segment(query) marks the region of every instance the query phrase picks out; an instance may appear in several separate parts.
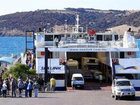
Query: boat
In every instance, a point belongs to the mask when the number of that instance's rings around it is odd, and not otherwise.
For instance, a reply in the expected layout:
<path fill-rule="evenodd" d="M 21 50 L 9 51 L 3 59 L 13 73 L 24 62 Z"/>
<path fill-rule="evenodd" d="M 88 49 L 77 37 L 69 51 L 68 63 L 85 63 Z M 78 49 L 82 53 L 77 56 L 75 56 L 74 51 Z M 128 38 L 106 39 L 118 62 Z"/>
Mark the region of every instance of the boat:
<path fill-rule="evenodd" d="M 124 36 L 120 35 L 119 35 L 115 32 L 111 31 L 113 30 L 102 32 L 96 32 L 95 30 L 91 29 L 84 30 L 79 24 L 79 15 L 77 15 L 76 18 L 76 25 L 71 28 L 71 31 L 68 31 L 68 27 L 66 24 L 63 28 L 65 29 L 61 32 L 48 32 L 44 31 L 38 32 L 35 34 L 36 38 L 35 42 L 36 52 L 36 72 L 40 75 L 46 76 L 45 77 L 45 81 L 49 81 L 48 79 L 52 76 L 56 77 L 57 83 L 56 87 L 60 89 L 61 88 L 66 88 L 69 83 L 71 79 L 71 75 L 78 72 L 82 73 L 85 79 L 91 79 L 95 80 L 94 73 L 96 71 L 100 71 L 104 78 L 104 81 L 108 82 L 120 75 L 121 76 L 129 77 L 129 75 L 133 76 L 133 79 L 131 79 L 133 84 L 136 89 L 140 89 L 140 84 L 137 83 L 140 82 L 140 70 L 138 70 L 134 72 L 126 72 L 128 71 L 123 72 L 118 71 L 119 66 L 117 66 L 122 64 L 123 67 L 125 63 L 125 69 L 126 67 L 126 61 L 129 61 L 129 65 L 132 59 L 133 63 L 134 61 L 138 61 L 139 58 L 136 57 L 136 54 L 139 49 L 134 37 L 130 29 L 125 32 Z M 65 69 L 67 65 L 69 69 Z M 131 65 L 134 66 L 136 65 Z"/>

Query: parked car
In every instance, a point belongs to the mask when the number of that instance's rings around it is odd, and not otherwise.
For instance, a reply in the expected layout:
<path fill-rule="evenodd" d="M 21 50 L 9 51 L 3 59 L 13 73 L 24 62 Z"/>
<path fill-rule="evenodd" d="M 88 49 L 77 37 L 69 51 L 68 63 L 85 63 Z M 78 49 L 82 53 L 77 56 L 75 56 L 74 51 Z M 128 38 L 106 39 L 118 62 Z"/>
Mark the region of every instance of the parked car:
<path fill-rule="evenodd" d="M 78 73 L 74 73 L 72 76 L 71 82 L 71 86 L 74 88 L 84 88 L 84 86 L 85 82 L 82 74 Z"/>
<path fill-rule="evenodd" d="M 113 96 L 116 100 L 122 97 L 130 97 L 134 99 L 135 97 L 135 90 L 130 80 L 126 79 L 122 79 L 118 78 L 120 79 L 114 79 L 112 82 L 112 98 Z"/>

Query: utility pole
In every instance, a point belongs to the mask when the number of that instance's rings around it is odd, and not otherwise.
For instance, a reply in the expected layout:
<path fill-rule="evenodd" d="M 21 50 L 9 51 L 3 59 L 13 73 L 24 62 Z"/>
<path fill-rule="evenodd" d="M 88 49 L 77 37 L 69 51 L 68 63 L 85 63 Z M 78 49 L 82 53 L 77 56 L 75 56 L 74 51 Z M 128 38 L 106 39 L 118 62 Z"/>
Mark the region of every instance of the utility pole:
<path fill-rule="evenodd" d="M 48 67 L 48 57 L 49 53 L 48 55 L 49 51 L 48 48 L 45 48 L 45 73 L 44 77 L 45 83 L 46 84 L 49 80 Z"/>

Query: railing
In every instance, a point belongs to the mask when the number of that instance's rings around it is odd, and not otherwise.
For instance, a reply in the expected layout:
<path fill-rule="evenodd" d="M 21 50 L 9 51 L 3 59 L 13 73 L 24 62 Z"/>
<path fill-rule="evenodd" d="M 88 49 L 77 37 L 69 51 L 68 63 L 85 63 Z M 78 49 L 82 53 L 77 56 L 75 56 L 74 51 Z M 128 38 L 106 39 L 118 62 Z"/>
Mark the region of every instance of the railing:
<path fill-rule="evenodd" d="M 99 41 L 89 40 L 85 40 L 82 42 L 81 40 L 81 42 L 74 39 L 75 40 L 68 40 L 60 41 L 58 45 L 58 47 L 65 48 L 76 47 L 76 48 L 80 47 L 84 47 L 89 48 L 87 47 L 92 47 L 95 48 L 93 47 L 98 48 L 124 48 L 123 45 L 123 41 L 122 40 L 116 41 Z M 45 42 L 40 43 L 42 42 L 37 43 L 36 46 L 37 47 L 44 47 L 42 46 L 51 47 L 56 47 L 56 45 L 54 41 L 43 41 Z M 131 46 L 128 48 L 137 48 L 137 42 L 135 46 Z"/>
<path fill-rule="evenodd" d="M 92 41 L 88 40 L 90 41 L 86 41 L 86 44 L 85 42 L 83 43 L 77 43 L 77 41 L 64 41 L 59 43 L 59 47 L 88 47 L 103 48 L 109 48 L 107 47 L 111 48 L 110 47 L 114 48 L 123 47 L 123 45 L 122 41 Z"/>

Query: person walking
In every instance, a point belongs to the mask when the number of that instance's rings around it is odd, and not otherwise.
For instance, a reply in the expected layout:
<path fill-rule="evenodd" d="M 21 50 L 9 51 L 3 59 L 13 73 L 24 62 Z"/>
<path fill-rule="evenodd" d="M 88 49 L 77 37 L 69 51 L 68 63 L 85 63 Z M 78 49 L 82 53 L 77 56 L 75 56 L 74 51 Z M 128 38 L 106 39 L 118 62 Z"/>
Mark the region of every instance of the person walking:
<path fill-rule="evenodd" d="M 2 94 L 2 88 L 3 82 L 1 76 L 0 78 L 0 97 Z"/>
<path fill-rule="evenodd" d="M 25 82 L 24 88 L 25 90 L 25 97 L 28 97 L 28 90 L 27 89 L 29 81 L 28 78 Z"/>
<path fill-rule="evenodd" d="M 30 79 L 27 87 L 27 88 L 29 95 L 29 97 L 33 97 L 32 96 L 33 84 L 31 80 Z"/>
<path fill-rule="evenodd" d="M 38 81 L 39 86 L 39 90 L 42 92 L 44 92 L 44 83 L 45 83 L 43 79 L 44 78 L 39 78 Z"/>
<path fill-rule="evenodd" d="M 20 80 L 19 78 L 18 83 L 19 95 L 19 97 L 22 97 L 22 89 L 24 88 L 24 84 L 21 78 Z"/>
<path fill-rule="evenodd" d="M 16 97 L 17 84 L 17 82 L 15 78 L 12 78 L 11 89 L 12 87 L 12 97 Z"/>
<path fill-rule="evenodd" d="M 7 89 L 7 93 L 6 91 L 7 95 L 9 95 L 10 89 L 10 81 L 8 77 L 6 80 Z"/>
<path fill-rule="evenodd" d="M 36 80 L 33 85 L 34 93 L 34 97 L 38 97 L 38 92 L 39 86 Z"/>
<path fill-rule="evenodd" d="M 3 81 L 2 89 L 3 97 L 5 97 L 6 99 L 7 91 L 7 87 L 6 80 Z"/>
<path fill-rule="evenodd" d="M 55 78 L 52 77 L 50 80 L 50 88 L 53 93 L 55 90 L 56 85 L 56 81 Z"/>

